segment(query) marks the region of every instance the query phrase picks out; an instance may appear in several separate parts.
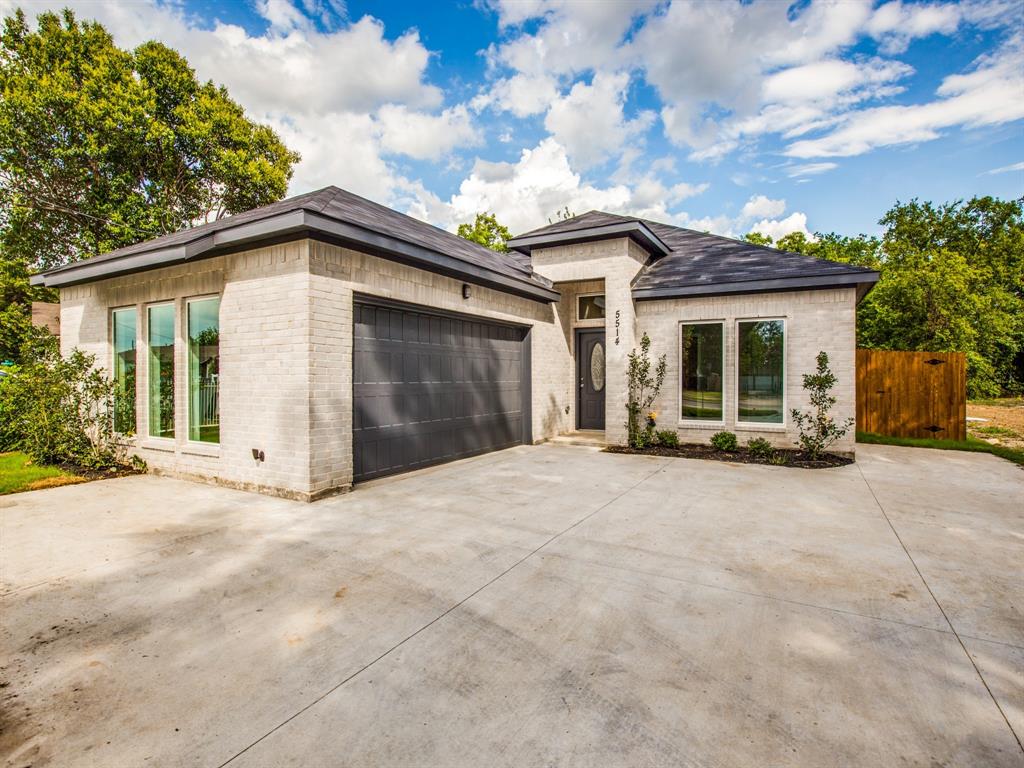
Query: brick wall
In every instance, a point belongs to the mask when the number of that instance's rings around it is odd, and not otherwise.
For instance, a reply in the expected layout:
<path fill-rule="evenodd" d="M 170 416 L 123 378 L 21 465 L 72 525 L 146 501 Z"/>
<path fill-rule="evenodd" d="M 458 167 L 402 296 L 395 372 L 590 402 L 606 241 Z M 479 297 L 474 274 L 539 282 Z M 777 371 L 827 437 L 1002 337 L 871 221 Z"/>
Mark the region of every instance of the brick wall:
<path fill-rule="evenodd" d="M 659 428 L 676 428 L 684 441 L 706 442 L 714 432 L 724 429 L 735 432 L 743 445 L 752 437 L 764 437 L 778 447 L 793 447 L 798 435 L 789 413 L 790 408 L 808 409 L 809 402 L 802 386 L 802 374 L 814 372 L 816 356 L 821 349 L 828 353 L 832 370 L 839 379 L 833 394 L 839 399 L 834 414 L 838 421 L 855 415 L 855 319 L 856 293 L 854 288 L 772 293 L 637 302 L 639 333 L 647 332 L 652 340 L 652 357 L 666 353 L 667 373 L 661 396 L 655 404 L 659 417 Z M 764 425 L 757 428 L 738 426 L 736 418 L 736 321 L 759 318 L 785 318 L 784 423 L 780 425 Z M 699 320 L 724 320 L 725 363 L 724 376 L 724 424 L 697 425 L 681 422 L 680 415 L 679 322 Z M 853 431 L 832 449 L 853 454 L 855 446 Z"/>
<path fill-rule="evenodd" d="M 647 253 L 626 237 L 608 240 L 537 249 L 532 252 L 534 270 L 558 284 L 603 280 L 606 303 L 605 329 L 606 333 L 606 436 L 610 442 L 623 442 L 625 438 L 625 423 L 626 383 L 625 376 L 626 356 L 635 344 L 636 307 L 631 295 L 631 282 L 648 258 Z M 575 424 L 575 376 L 571 332 L 564 357 L 552 355 L 551 359 L 571 382 L 569 399 L 570 416 L 564 420 L 559 432 L 571 430 Z M 575 302 L 562 297 L 562 311 L 575 318 Z M 560 391 L 560 384 L 552 372 L 553 391 Z"/>
<path fill-rule="evenodd" d="M 348 488 L 352 480 L 352 308 L 354 292 L 530 326 L 535 376 L 532 388 L 533 438 L 538 441 L 554 435 L 560 423 L 550 418 L 549 403 L 555 399 L 548 387 L 548 363 L 563 338 L 556 307 L 474 285 L 470 299 L 462 299 L 463 282 L 337 246 L 306 240 L 61 289 L 62 349 L 78 347 L 95 354 L 101 367 L 111 368 L 110 310 L 121 307 L 136 306 L 138 322 L 136 451 L 154 471 L 305 499 Z M 187 441 L 187 334 L 184 303 L 191 297 L 220 294 L 220 446 Z M 149 438 L 147 421 L 146 306 L 171 301 L 177 308 L 175 363 L 176 406 L 174 439 Z M 264 450 L 265 462 L 252 459 L 252 448 Z"/>

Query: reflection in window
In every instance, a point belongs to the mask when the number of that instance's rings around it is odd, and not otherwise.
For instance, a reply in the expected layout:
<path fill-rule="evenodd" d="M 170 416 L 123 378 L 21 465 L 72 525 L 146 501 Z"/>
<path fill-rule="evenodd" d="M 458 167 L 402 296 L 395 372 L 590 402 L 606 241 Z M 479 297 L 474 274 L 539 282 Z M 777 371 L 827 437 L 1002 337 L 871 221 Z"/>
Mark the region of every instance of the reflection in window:
<path fill-rule="evenodd" d="M 602 294 L 598 296 L 582 296 L 578 297 L 578 319 L 583 320 L 600 319 L 605 318 L 605 298 Z"/>
<path fill-rule="evenodd" d="M 720 322 L 683 325 L 681 331 L 681 418 L 687 420 L 721 421 L 723 416 L 723 326 Z"/>
<path fill-rule="evenodd" d="M 213 443 L 219 443 L 219 298 L 189 301 L 188 307 L 189 393 L 189 440 Z"/>
<path fill-rule="evenodd" d="M 784 384 L 783 357 L 784 323 L 780 320 L 740 322 L 738 326 L 738 422 L 783 424 L 783 391 Z"/>
<path fill-rule="evenodd" d="M 175 309 L 173 304 L 148 307 L 148 373 L 149 434 L 154 437 L 173 438 L 175 433 L 174 424 L 174 329 Z"/>
<path fill-rule="evenodd" d="M 113 426 L 115 432 L 125 435 L 133 435 L 136 430 L 136 310 L 132 308 L 113 311 L 113 349 L 114 409 Z"/>

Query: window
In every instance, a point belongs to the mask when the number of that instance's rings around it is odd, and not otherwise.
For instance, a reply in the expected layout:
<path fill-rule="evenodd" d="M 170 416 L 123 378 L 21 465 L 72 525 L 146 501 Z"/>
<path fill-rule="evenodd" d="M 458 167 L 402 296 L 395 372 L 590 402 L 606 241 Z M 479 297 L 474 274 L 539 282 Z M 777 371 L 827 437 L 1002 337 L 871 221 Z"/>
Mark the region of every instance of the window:
<path fill-rule="evenodd" d="M 784 422 L 784 324 L 782 320 L 741 321 L 738 325 L 738 422 L 780 424 Z"/>
<path fill-rule="evenodd" d="M 114 402 L 113 428 L 115 432 L 126 435 L 134 435 L 136 428 L 136 310 L 131 308 L 112 311 Z"/>
<path fill-rule="evenodd" d="M 174 420 L 174 370 L 175 308 L 173 303 L 148 307 L 148 378 L 149 434 L 154 437 L 173 438 L 175 433 Z"/>
<path fill-rule="evenodd" d="M 219 444 L 219 298 L 189 300 L 188 306 L 189 394 L 189 440 Z"/>
<path fill-rule="evenodd" d="M 686 420 L 723 421 L 723 361 L 723 323 L 699 323 L 695 324 L 684 324 L 681 328 L 681 349 L 680 358 L 681 380 L 681 419 Z"/>
<path fill-rule="evenodd" d="M 605 318 L 605 297 L 602 295 L 586 295 L 578 297 L 578 320 L 584 320 L 601 319 Z"/>

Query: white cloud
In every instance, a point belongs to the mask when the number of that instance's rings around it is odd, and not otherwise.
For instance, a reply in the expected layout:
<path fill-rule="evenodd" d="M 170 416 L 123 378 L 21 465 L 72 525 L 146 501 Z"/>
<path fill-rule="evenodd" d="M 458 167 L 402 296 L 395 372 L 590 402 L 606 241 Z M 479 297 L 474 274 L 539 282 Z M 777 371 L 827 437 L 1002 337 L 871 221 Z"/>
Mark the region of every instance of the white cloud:
<path fill-rule="evenodd" d="M 807 236 L 811 234 L 807 228 L 807 216 L 801 212 L 795 212 L 784 219 L 779 220 L 775 219 L 771 220 L 765 219 L 757 222 L 751 226 L 749 231 L 757 232 L 772 237 L 775 241 L 793 232 L 800 232 Z"/>
<path fill-rule="evenodd" d="M 792 178 L 802 178 L 821 174 L 834 169 L 838 167 L 837 163 L 831 162 L 820 162 L 816 163 L 811 163 L 793 166 L 787 169 L 787 175 Z"/>
<path fill-rule="evenodd" d="M 1021 171 L 1024 172 L 1024 161 L 996 168 L 985 172 L 981 175 L 995 175 L 1004 173 Z"/>
<path fill-rule="evenodd" d="M 903 53 L 914 38 L 922 38 L 936 33 L 951 34 L 957 30 L 962 18 L 961 8 L 954 4 L 904 4 L 899 0 L 893 0 L 878 7 L 871 16 L 866 25 L 866 30 L 871 36 L 880 41 L 883 52 L 890 54 Z"/>
<path fill-rule="evenodd" d="M 835 157 L 859 155 L 879 147 L 926 141 L 938 138 L 943 130 L 958 126 L 972 127 L 1000 124 L 1024 118 L 1024 39 L 1018 34 L 993 54 L 980 57 L 970 73 L 946 76 L 936 93 L 939 98 L 922 104 L 885 106 L 855 112 L 846 116 L 835 130 L 821 137 L 797 141 L 787 146 L 786 155 L 800 158 Z"/>
<path fill-rule="evenodd" d="M 784 199 L 773 200 L 764 195 L 755 195 L 750 198 L 741 211 L 741 217 L 744 219 L 751 219 L 759 217 L 776 217 L 782 214 L 786 208 L 786 203 Z"/>
<path fill-rule="evenodd" d="M 635 119 L 627 120 L 622 112 L 629 76 L 623 72 L 615 75 L 596 74 L 591 84 L 576 83 L 568 94 L 553 103 L 545 119 L 544 126 L 558 142 L 566 147 L 571 161 L 584 170 L 620 153 L 627 141 L 646 130 L 653 120 L 653 113 L 642 113 Z"/>
<path fill-rule="evenodd" d="M 529 75 L 517 74 L 511 77 L 500 79 L 493 83 L 488 91 L 474 98 L 471 103 L 472 107 L 478 111 L 488 107 L 497 112 L 508 111 L 520 119 L 545 112 L 558 96 L 557 82 L 554 78 L 544 75 Z"/>
<path fill-rule="evenodd" d="M 477 146 L 481 141 L 479 133 L 473 125 L 466 107 L 462 105 L 447 109 L 437 115 L 411 111 L 403 105 L 385 105 L 378 110 L 377 118 L 381 133 L 381 145 L 385 152 L 402 154 L 418 159 L 429 159 L 436 160 L 458 147 Z"/>

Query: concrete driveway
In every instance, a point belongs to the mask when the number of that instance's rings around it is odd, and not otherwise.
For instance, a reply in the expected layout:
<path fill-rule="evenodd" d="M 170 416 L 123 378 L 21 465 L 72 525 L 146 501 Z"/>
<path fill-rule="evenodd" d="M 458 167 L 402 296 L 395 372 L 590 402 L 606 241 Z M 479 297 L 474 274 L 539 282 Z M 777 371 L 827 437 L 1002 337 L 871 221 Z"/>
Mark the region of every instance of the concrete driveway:
<path fill-rule="evenodd" d="M 578 446 L 524 447 L 361 488 L 350 495 L 308 505 L 157 477 L 135 477 L 0 498 L 3 590 L 0 647 L 1 754 L 9 766 L 481 766 L 844 766 L 848 765 L 1021 766 L 1024 754 L 1024 471 L 988 455 L 864 446 L 854 467 L 815 471 L 605 454 Z"/>

